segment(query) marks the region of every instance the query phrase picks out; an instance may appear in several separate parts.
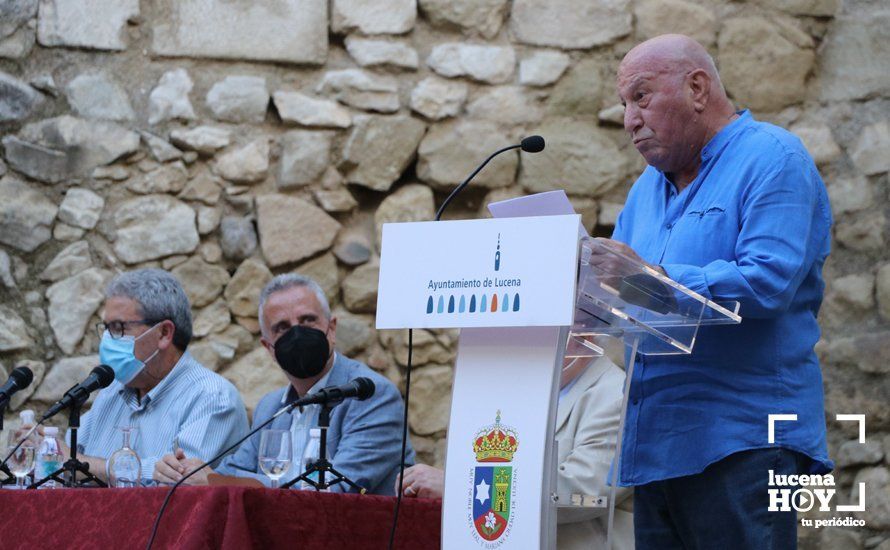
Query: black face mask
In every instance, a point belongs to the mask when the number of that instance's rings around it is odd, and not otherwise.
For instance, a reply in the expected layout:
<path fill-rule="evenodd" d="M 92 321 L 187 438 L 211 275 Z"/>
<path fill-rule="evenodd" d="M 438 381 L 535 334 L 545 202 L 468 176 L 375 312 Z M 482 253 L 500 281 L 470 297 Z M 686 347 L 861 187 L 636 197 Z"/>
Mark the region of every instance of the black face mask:
<path fill-rule="evenodd" d="M 286 372 L 297 378 L 303 379 L 315 377 L 322 372 L 330 356 L 330 347 L 325 332 L 314 328 L 296 325 L 292 327 L 279 338 L 275 344 L 275 356 L 278 363 Z"/>

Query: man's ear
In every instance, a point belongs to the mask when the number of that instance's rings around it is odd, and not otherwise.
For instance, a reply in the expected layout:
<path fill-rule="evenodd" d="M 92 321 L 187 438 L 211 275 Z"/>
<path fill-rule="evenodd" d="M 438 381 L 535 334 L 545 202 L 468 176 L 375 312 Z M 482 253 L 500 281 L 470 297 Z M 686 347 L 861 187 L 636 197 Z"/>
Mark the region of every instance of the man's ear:
<path fill-rule="evenodd" d="M 174 323 L 170 320 L 163 320 L 159 328 L 160 334 L 158 342 L 158 349 L 164 350 L 172 346 L 176 328 Z"/>
<path fill-rule="evenodd" d="M 275 351 L 274 344 L 268 340 L 264 337 L 261 337 L 260 340 L 261 343 L 273 359 L 275 359 Z"/>
<path fill-rule="evenodd" d="M 708 103 L 710 96 L 710 89 L 712 84 L 711 79 L 705 70 L 701 69 L 696 69 L 687 75 L 687 83 L 689 92 L 695 111 L 700 113 L 704 110 Z"/>

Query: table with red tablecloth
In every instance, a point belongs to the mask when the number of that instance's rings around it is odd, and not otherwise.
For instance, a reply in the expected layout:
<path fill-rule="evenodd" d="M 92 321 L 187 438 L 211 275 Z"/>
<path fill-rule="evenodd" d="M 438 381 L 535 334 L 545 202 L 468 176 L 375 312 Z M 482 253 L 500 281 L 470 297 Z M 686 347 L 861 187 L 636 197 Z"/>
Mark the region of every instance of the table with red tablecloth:
<path fill-rule="evenodd" d="M 177 489 L 164 515 L 154 547 L 184 549 L 218 548 L 223 549 L 275 548 L 312 549 L 387 549 L 395 505 L 394 497 L 238 487 L 184 487 Z M 154 520 L 169 488 L 118 489 L 0 490 L 0 549 L 50 549 L 54 548 L 129 549 L 145 548 Z M 401 503 L 395 549 L 434 549 L 440 546 L 441 500 L 405 499 Z"/>

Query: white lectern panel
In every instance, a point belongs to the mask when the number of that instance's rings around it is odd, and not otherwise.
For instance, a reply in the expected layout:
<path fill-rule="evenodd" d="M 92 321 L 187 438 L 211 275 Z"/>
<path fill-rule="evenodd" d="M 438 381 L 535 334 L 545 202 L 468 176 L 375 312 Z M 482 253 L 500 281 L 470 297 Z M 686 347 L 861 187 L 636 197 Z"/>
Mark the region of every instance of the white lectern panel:
<path fill-rule="evenodd" d="M 441 547 L 445 550 L 551 548 L 555 540 L 551 480 L 555 466 L 549 442 L 553 441 L 556 410 L 556 395 L 567 331 L 558 327 L 465 329 L 461 331 L 448 432 Z"/>
<path fill-rule="evenodd" d="M 566 215 L 504 219 L 384 224 L 381 257 L 376 323 L 377 329 L 531 326 L 570 326 L 573 320 L 580 215 Z"/>

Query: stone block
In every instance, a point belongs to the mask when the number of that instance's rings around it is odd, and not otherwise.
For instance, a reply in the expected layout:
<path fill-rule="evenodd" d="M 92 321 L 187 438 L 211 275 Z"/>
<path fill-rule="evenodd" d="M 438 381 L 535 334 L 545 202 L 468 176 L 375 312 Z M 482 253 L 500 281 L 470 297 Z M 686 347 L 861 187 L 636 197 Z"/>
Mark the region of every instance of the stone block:
<path fill-rule="evenodd" d="M 447 80 L 433 76 L 421 80 L 412 91 L 410 101 L 410 106 L 412 110 L 432 120 L 439 120 L 444 118 L 459 115 L 468 96 L 468 86 L 465 82 Z"/>
<path fill-rule="evenodd" d="M 59 347 L 65 354 L 72 354 L 84 335 L 89 321 L 105 299 L 105 286 L 112 276 L 110 272 L 96 268 L 90 268 L 54 284 L 47 289 L 46 296 L 49 302 L 48 312 L 49 322 Z"/>
<path fill-rule="evenodd" d="M 208 305 L 219 297 L 230 280 L 228 272 L 220 266 L 209 264 L 195 255 L 172 269 L 172 273 L 180 282 L 193 308 L 200 308 Z M 226 322 L 226 326 L 230 323 Z"/>
<path fill-rule="evenodd" d="M 304 126 L 319 127 L 346 128 L 352 125 L 351 115 L 347 109 L 330 100 L 314 98 L 298 92 L 278 91 L 273 94 L 274 104 L 284 122 L 300 124 Z"/>
<path fill-rule="evenodd" d="M 890 10 L 884 8 L 866 16 L 860 15 L 838 17 L 830 26 L 820 51 L 820 96 L 822 100 L 833 101 L 842 101 L 887 95 L 890 91 Z"/>
<path fill-rule="evenodd" d="M 418 148 L 417 177 L 437 188 L 444 190 L 453 188 L 484 159 L 485 152 L 497 150 L 505 145 L 503 136 L 494 123 L 483 121 L 472 121 L 462 120 L 437 124 L 431 127 Z M 473 181 L 474 186 L 487 188 L 508 187 L 515 181 L 519 154 L 515 151 L 509 151 L 496 157 Z"/>
<path fill-rule="evenodd" d="M 558 187 L 563 188 L 568 194 L 596 198 L 602 197 L 607 192 L 626 180 L 628 167 L 625 157 L 619 152 L 618 148 L 601 130 L 587 123 L 568 119 L 551 119 L 544 122 L 536 132 L 547 137 L 548 153 L 523 159 L 519 177 L 522 187 L 530 192 L 542 192 Z"/>
<path fill-rule="evenodd" d="M 379 0 L 371 3 L 365 0 L 332 0 L 331 5 L 331 28 L 336 33 L 344 33 L 356 30 L 366 35 L 389 34 L 401 34 L 411 31 L 414 26 L 417 14 L 416 0 Z"/>
<path fill-rule="evenodd" d="M 18 121 L 27 118 L 43 101 L 42 95 L 26 83 L 11 75 L 0 71 L 0 122 Z"/>
<path fill-rule="evenodd" d="M 342 157 L 346 180 L 350 183 L 361 185 L 377 191 L 387 191 L 402 174 L 414 158 L 417 148 L 425 132 L 425 125 L 417 119 L 406 116 L 386 116 L 362 115 L 355 118 L 355 126 L 344 147 Z"/>
<path fill-rule="evenodd" d="M 278 194 L 266 194 L 256 198 L 258 226 L 262 251 L 269 265 L 273 267 L 303 260 L 330 248 L 340 228 L 340 223 L 316 206 L 296 197 Z"/>
<path fill-rule="evenodd" d="M 721 68 L 721 79 L 729 94 L 741 105 L 758 111 L 777 112 L 786 107 L 803 101 L 806 95 L 806 79 L 813 69 L 815 54 L 811 37 L 802 31 L 790 25 L 775 23 L 760 17 L 737 17 L 725 21 L 718 40 L 719 49 L 718 64 Z"/>
<path fill-rule="evenodd" d="M 80 240 L 69 245 L 59 252 L 40 275 L 40 279 L 44 281 L 55 282 L 72 276 L 91 267 L 92 263 L 88 241 Z"/>
<path fill-rule="evenodd" d="M 94 192 L 84 188 L 72 188 L 67 191 L 58 211 L 59 220 L 73 226 L 88 230 L 94 228 L 99 219 L 105 203 L 104 199 Z"/>
<path fill-rule="evenodd" d="M 552 0 L 545 2 L 534 0 L 514 0 L 510 17 L 512 31 L 518 41 L 527 44 L 543 46 L 552 46 L 568 49 L 584 49 L 609 44 L 630 33 L 632 28 L 632 19 L 629 0 L 611 0 L 596 2 L 580 2 L 576 0 Z"/>
<path fill-rule="evenodd" d="M 37 33 L 38 41 L 42 46 L 79 47 L 94 49 L 118 51 L 126 49 L 127 45 L 125 38 L 127 21 L 136 18 L 140 15 L 139 0 L 41 0 L 38 19 Z"/>
<path fill-rule="evenodd" d="M 427 60 L 427 65 L 438 74 L 449 78 L 454 77 L 467 76 L 478 81 L 491 84 L 505 83 L 512 79 L 515 70 L 516 58 L 514 49 L 509 46 L 495 46 L 476 44 L 452 43 L 447 43 L 434 46 Z"/>
<path fill-rule="evenodd" d="M 644 0 L 635 4 L 634 13 L 637 24 L 637 35 L 642 41 L 668 32 L 682 34 L 689 36 L 708 48 L 714 45 L 716 36 L 716 14 L 708 6 L 681 0 Z"/>
<path fill-rule="evenodd" d="M 419 0 L 418 4 L 426 19 L 436 26 L 459 29 L 467 34 L 478 34 L 487 39 L 491 39 L 495 37 L 502 26 L 508 4 L 508 0 Z"/>
<path fill-rule="evenodd" d="M 5 197 L 0 202 L 0 243 L 10 246 L 25 252 L 31 252 L 50 239 L 52 226 L 59 208 L 37 189 L 10 175 L 0 178 L 0 197 Z"/>
<path fill-rule="evenodd" d="M 571 61 L 568 55 L 560 51 L 546 50 L 534 52 L 520 62 L 519 79 L 521 84 L 532 86 L 546 86 L 552 84 L 558 80 L 569 66 Z"/>
<path fill-rule="evenodd" d="M 123 121 L 135 119 L 135 115 L 125 90 L 104 72 L 92 72 L 78 75 L 66 86 L 66 94 L 69 103 L 76 113 L 86 118 L 91 118 Z"/>
<path fill-rule="evenodd" d="M 213 166 L 213 172 L 225 179 L 235 183 L 252 183 L 264 180 L 268 173 L 270 149 L 268 139 L 260 138 L 242 147 L 227 152 L 219 156 Z"/>
<path fill-rule="evenodd" d="M 240 264 L 225 289 L 224 296 L 230 310 L 233 315 L 241 317 L 258 317 L 259 297 L 262 288 L 273 278 L 272 274 L 266 266 L 257 259 L 249 258 Z"/>
<path fill-rule="evenodd" d="M 199 243 L 195 211 L 177 199 L 164 195 L 149 195 L 127 200 L 119 205 L 114 213 L 113 218 L 117 231 L 117 238 L 114 244 L 114 251 L 121 260 L 128 264 L 133 264 L 161 258 L 172 255 L 191 253 L 196 249 Z"/>
<path fill-rule="evenodd" d="M 279 189 L 288 189 L 303 186 L 317 181 L 325 172 L 330 161 L 330 154 L 332 135 L 328 132 L 304 131 L 297 130 L 285 133 L 281 138 L 281 153 L 279 174 L 276 184 Z"/>
<path fill-rule="evenodd" d="M 176 145 L 185 149 L 197 152 L 204 155 L 211 155 L 220 149 L 228 146 L 231 142 L 231 132 L 225 129 L 211 126 L 200 126 L 186 130 L 173 130 L 170 135 L 172 142 Z"/>
<path fill-rule="evenodd" d="M 239 123 L 258 123 L 263 121 L 269 101 L 269 95 L 265 78 L 253 76 L 234 75 L 227 77 L 213 85 L 207 94 L 206 99 L 207 105 L 217 120 Z"/>
<path fill-rule="evenodd" d="M 386 197 L 381 203 L 374 216 L 375 230 L 377 249 L 380 249 L 383 224 L 393 222 L 405 222 L 428 221 L 433 219 L 435 212 L 434 199 L 432 190 L 428 186 L 417 184 L 408 184 Z"/>
<path fill-rule="evenodd" d="M 158 0 L 156 9 L 164 15 L 156 20 L 153 26 L 152 50 L 156 55 L 176 57 L 184 56 L 259 61 L 274 61 L 292 63 L 321 64 L 326 61 L 328 44 L 328 6 L 326 0 L 285 0 L 274 2 L 233 3 L 227 0 Z"/>
<path fill-rule="evenodd" d="M 851 158 L 858 169 L 866 175 L 877 175 L 890 171 L 890 157 L 887 153 L 890 149 L 890 119 L 886 119 L 865 127 L 854 143 L 850 153 Z"/>
<path fill-rule="evenodd" d="M 176 119 L 189 120 L 197 118 L 194 111 L 189 98 L 189 93 L 193 87 L 193 82 L 185 69 L 180 68 L 168 71 L 163 74 L 157 85 L 149 95 L 149 115 L 148 122 L 153 125 L 166 120 Z"/>
<path fill-rule="evenodd" d="M 384 113 L 396 112 L 399 108 L 398 82 L 394 77 L 377 75 L 357 69 L 346 69 L 326 72 L 316 91 L 320 93 L 331 94 L 340 102 L 356 108 Z"/>
<path fill-rule="evenodd" d="M 384 65 L 401 68 L 416 70 L 419 63 L 417 51 L 407 43 L 403 41 L 372 39 L 351 35 L 346 38 L 345 43 L 347 50 L 352 58 L 361 66 L 380 66 Z"/>

